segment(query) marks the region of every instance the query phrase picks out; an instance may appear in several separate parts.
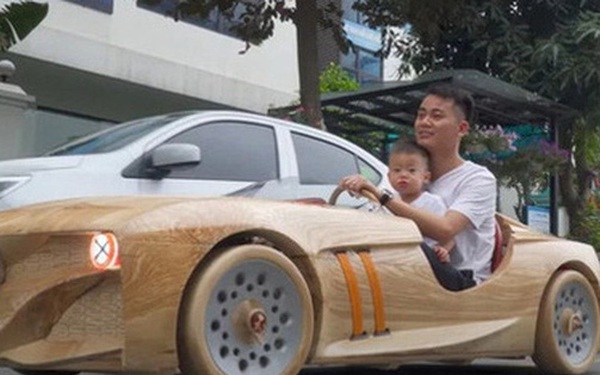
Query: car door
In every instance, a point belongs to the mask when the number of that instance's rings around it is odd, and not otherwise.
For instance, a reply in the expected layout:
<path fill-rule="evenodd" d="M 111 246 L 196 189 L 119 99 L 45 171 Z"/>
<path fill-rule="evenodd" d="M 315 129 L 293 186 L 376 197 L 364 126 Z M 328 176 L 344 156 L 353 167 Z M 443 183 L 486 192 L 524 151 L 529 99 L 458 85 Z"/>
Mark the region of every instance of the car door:
<path fill-rule="evenodd" d="M 279 179 L 277 142 L 274 127 L 264 124 L 256 124 L 248 122 L 231 120 L 221 120 L 200 125 L 184 131 L 174 136 L 162 144 L 175 143 L 191 144 L 199 147 L 201 155 L 200 163 L 190 166 L 174 168 L 164 177 L 156 180 L 146 178 L 139 180 L 139 190 L 141 194 L 189 195 L 206 196 L 218 196 L 228 194 L 246 187 L 254 183 Z"/>

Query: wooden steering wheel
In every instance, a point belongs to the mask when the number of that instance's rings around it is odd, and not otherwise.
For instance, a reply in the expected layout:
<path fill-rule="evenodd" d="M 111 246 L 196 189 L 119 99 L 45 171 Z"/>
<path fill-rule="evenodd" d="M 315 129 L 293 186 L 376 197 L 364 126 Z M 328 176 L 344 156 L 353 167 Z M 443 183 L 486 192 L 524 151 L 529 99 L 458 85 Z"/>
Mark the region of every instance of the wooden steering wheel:
<path fill-rule="evenodd" d="M 328 201 L 328 204 L 333 205 L 335 205 L 339 196 L 343 193 L 346 189 L 340 186 L 339 186 L 334 189 Z M 379 199 L 373 193 L 368 190 L 364 189 L 360 190 L 360 195 L 378 204 L 379 204 Z"/>

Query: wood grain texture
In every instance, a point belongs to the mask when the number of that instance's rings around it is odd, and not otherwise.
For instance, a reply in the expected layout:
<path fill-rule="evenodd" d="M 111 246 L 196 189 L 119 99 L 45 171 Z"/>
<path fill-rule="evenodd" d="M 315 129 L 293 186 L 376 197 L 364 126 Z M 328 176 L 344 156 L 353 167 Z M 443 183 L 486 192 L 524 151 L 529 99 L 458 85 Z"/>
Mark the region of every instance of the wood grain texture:
<path fill-rule="evenodd" d="M 0 287 L 0 361 L 47 368 L 93 369 L 99 371 L 123 371 L 172 372 L 177 369 L 177 333 L 179 308 L 188 283 L 194 271 L 208 256 L 218 256 L 221 244 L 245 243 L 259 238 L 290 257 L 307 278 L 315 307 L 315 334 L 309 361 L 315 364 L 390 363 L 421 359 L 448 359 L 532 354 L 539 300 L 550 277 L 560 266 L 575 269 L 584 274 L 598 292 L 599 268 L 598 259 L 590 246 L 537 233 L 511 219 L 500 217 L 506 253 L 505 260 L 490 280 L 472 289 L 460 292 L 450 292 L 440 286 L 420 249 L 421 236 L 413 221 L 345 209 L 241 198 L 196 199 L 167 197 L 120 197 L 77 200 L 36 205 L 0 213 L 0 255 L 6 265 L 6 280 Z M 102 273 L 92 268 L 87 258 L 87 242 L 97 231 L 110 231 L 117 236 L 122 254 L 121 270 Z M 345 251 L 357 278 L 365 337 L 352 340 L 352 310 L 343 271 L 335 255 L 339 251 Z M 384 319 L 390 334 L 377 335 L 372 290 L 366 268 L 358 254 L 367 250 L 381 285 Z M 105 316 L 88 324 L 88 316 Z"/>

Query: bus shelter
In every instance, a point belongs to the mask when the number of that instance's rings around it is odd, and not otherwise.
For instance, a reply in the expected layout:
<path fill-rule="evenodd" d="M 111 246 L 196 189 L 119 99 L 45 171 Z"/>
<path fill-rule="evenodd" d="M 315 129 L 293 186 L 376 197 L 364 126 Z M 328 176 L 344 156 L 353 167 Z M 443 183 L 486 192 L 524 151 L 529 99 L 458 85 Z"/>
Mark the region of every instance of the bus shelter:
<path fill-rule="evenodd" d="M 408 127 L 412 127 L 418 107 L 430 86 L 441 83 L 450 83 L 471 93 L 474 99 L 476 108 L 476 116 L 473 122 L 475 127 L 499 125 L 506 129 L 526 126 L 539 129 L 551 142 L 558 142 L 559 127 L 570 126 L 577 112 L 573 109 L 476 70 L 448 70 L 428 73 L 410 81 L 383 82 L 364 87 L 359 91 L 348 93 L 336 93 L 323 96 L 321 102 L 325 121 L 330 132 L 347 137 L 348 124 L 352 124 L 351 129 L 354 136 L 363 137 L 370 134 L 385 135 L 380 138 L 379 157 L 386 161 L 388 145 L 396 140 L 397 134 L 406 132 Z M 558 229 L 557 214 L 558 187 L 556 177 L 550 174 L 549 191 L 550 231 L 556 235 Z"/>

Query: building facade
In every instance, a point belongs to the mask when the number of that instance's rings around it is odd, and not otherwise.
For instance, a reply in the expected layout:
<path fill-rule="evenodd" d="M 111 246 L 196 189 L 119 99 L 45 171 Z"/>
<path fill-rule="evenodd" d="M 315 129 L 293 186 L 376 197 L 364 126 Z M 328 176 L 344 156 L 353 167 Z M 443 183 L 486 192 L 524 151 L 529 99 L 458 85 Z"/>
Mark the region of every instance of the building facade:
<path fill-rule="evenodd" d="M 33 149 L 38 153 L 54 144 L 64 141 L 65 135 L 74 136 L 118 122 L 159 113 L 191 109 L 214 109 L 225 108 L 264 113 L 270 108 L 288 105 L 298 98 L 298 77 L 295 27 L 290 23 L 278 24 L 274 36 L 259 46 L 253 45 L 244 55 L 245 43 L 229 34 L 226 25 L 211 15 L 207 23 L 175 21 L 164 14 L 163 9 L 152 9 L 136 1 L 96 0 L 49 0 L 49 12 L 47 18 L 28 36 L 0 58 L 12 60 L 17 70 L 8 82 L 18 86 L 35 99 L 35 113 L 30 115 L 29 127 L 34 127 Z M 0 6 L 12 2 L 0 0 Z"/>
<path fill-rule="evenodd" d="M 335 41 L 331 32 L 327 30 L 320 30 L 319 45 L 319 65 L 321 70 L 325 70 L 330 63 L 338 64 L 348 73 L 362 85 L 387 81 L 394 81 L 399 79 L 398 66 L 398 58 L 394 56 L 382 57 L 378 53 L 382 48 L 382 30 L 368 27 L 362 14 L 353 9 L 353 4 L 358 0 L 337 0 L 337 5 L 343 12 L 344 30 L 348 39 L 352 43 L 354 48 L 347 53 L 343 53 Z"/>

